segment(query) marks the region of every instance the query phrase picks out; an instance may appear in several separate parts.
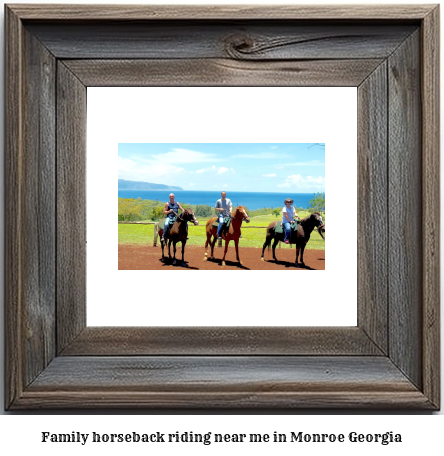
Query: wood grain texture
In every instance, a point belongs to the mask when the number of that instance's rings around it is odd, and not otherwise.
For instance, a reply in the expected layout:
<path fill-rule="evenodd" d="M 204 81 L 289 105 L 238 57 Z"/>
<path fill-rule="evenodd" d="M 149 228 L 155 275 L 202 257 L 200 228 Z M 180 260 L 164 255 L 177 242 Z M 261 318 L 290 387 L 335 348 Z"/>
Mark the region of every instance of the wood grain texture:
<path fill-rule="evenodd" d="M 33 36 L 25 32 L 24 59 L 25 71 L 28 76 L 24 82 L 24 147 L 22 175 L 24 185 L 22 194 L 23 200 L 22 236 L 23 244 L 23 283 L 25 347 L 24 352 L 26 369 L 24 380 L 26 386 L 44 369 L 55 354 L 55 263 L 55 173 L 56 123 L 55 59 Z"/>
<path fill-rule="evenodd" d="M 240 392 L 181 392 L 173 393 L 133 391 L 120 392 L 96 390 L 90 391 L 58 392 L 55 388 L 51 391 L 43 390 L 28 390 L 14 406 L 14 410 L 47 408 L 52 409 L 144 409 L 148 408 L 176 410 L 185 409 L 199 409 L 203 410 L 224 409 L 229 411 L 240 410 L 249 412 L 253 409 L 257 413 L 269 413 L 271 409 L 287 413 L 292 409 L 318 409 L 322 410 L 335 409 L 384 410 L 390 409 L 399 410 L 434 410 L 422 393 L 415 391 L 387 391 L 366 393 L 355 392 L 351 384 L 343 384 L 343 391 L 325 391 L 315 392 L 303 391 L 270 393 L 266 391 Z"/>
<path fill-rule="evenodd" d="M 81 356 L 101 356 L 118 355 L 123 356 L 146 355 L 292 355 L 381 355 L 382 353 L 373 341 L 358 327 L 345 328 L 337 327 L 328 328 L 266 327 L 213 327 L 209 328 L 175 327 L 139 327 L 88 327 L 63 351 L 62 356 L 76 355 Z"/>
<path fill-rule="evenodd" d="M 23 183 L 22 174 L 23 146 L 23 119 L 22 115 L 23 89 L 21 73 L 21 62 L 23 29 L 17 17 L 6 9 L 5 14 L 5 82 L 5 127 L 6 131 L 5 140 L 5 215 L 5 270 L 5 409 L 23 393 L 23 338 L 22 325 L 23 321 L 22 264 L 23 245 L 22 240 L 22 194 L 21 187 Z"/>
<path fill-rule="evenodd" d="M 388 234 L 389 214 L 387 208 L 388 177 L 387 170 L 388 113 L 387 94 L 387 65 L 385 60 L 364 82 L 358 89 L 358 221 L 358 325 L 380 348 L 384 354 L 388 353 L 387 327 L 388 321 L 387 279 L 389 274 L 388 267 Z"/>
<path fill-rule="evenodd" d="M 86 86 L 222 86 L 356 86 L 360 84 L 383 60 L 379 59 L 371 59 L 288 61 L 237 61 L 226 59 L 180 59 L 178 60 L 64 60 L 65 64 Z"/>
<path fill-rule="evenodd" d="M 423 389 L 433 403 L 439 406 L 440 402 L 440 334 L 439 330 L 440 314 L 440 210 L 439 176 L 440 164 L 440 141 L 439 134 L 440 116 L 439 112 L 440 92 L 439 53 L 440 49 L 439 32 L 439 5 L 423 20 L 421 41 L 422 45 L 422 53 L 425 57 L 422 68 L 422 79 L 423 83 L 421 92 L 423 113 L 422 122 L 423 135 L 422 140 L 422 197 L 423 201 L 422 210 L 423 250 L 422 254 L 423 268 L 423 324 L 423 365 L 424 369 L 423 378 Z"/>
<path fill-rule="evenodd" d="M 5 401 L 7 406 L 20 394 L 51 361 L 55 353 L 55 286 L 54 281 L 55 259 L 55 222 L 54 218 L 55 172 L 55 82 L 53 78 L 54 59 L 35 38 L 26 33 L 17 18 L 7 12 L 6 17 L 8 36 L 6 66 L 8 84 L 6 114 L 6 127 L 9 133 L 6 140 L 6 211 L 8 215 L 5 228 L 7 273 L 6 284 L 7 353 L 6 360 L 6 388 Z M 22 78 L 24 73 L 29 74 L 29 79 Z"/>
<path fill-rule="evenodd" d="M 21 19 L 34 20 L 62 20 L 66 21 L 79 20 L 172 20 L 176 19 L 185 20 L 224 20 L 265 19 L 340 20 L 419 20 L 424 18 L 435 5 L 376 5 L 313 5 L 284 5 L 272 6 L 238 5 L 208 5 L 204 6 L 176 5 L 152 5 L 148 6 L 138 5 L 78 5 L 39 5 L 11 4 L 7 6 Z"/>
<path fill-rule="evenodd" d="M 429 402 L 399 371 L 386 357 L 215 357 L 199 356 L 195 357 L 58 357 L 28 390 L 16 407 L 39 407 L 42 403 L 51 407 L 133 407 L 140 408 L 148 406 L 159 408 L 223 407 L 227 408 L 266 407 L 299 408 L 303 407 L 370 408 L 374 407 L 395 408 L 401 407 L 430 408 Z"/>
<path fill-rule="evenodd" d="M 389 243 L 388 247 L 390 276 L 389 281 L 389 356 L 413 383 L 420 387 L 422 383 L 422 317 L 421 312 L 423 288 L 422 265 L 423 232 L 422 227 L 422 193 L 421 121 L 420 50 L 420 35 L 418 30 L 388 59 L 389 133 L 389 179 L 388 205 L 389 221 Z"/>
<path fill-rule="evenodd" d="M 439 203 L 438 160 L 438 13 L 435 6 L 381 7 L 202 7 L 132 7 L 16 5 L 6 8 L 7 119 L 6 124 L 7 219 L 6 224 L 6 408 L 32 408 L 126 407 L 320 408 L 333 407 L 438 409 L 439 405 L 439 279 L 437 207 Z M 387 211 L 390 223 L 388 243 L 384 243 L 385 226 L 373 226 L 369 217 L 360 229 L 360 280 L 366 295 L 359 299 L 359 328 L 266 328 L 224 328 L 85 328 L 85 167 L 86 81 L 113 85 L 113 79 L 128 85 L 143 82 L 145 68 L 152 71 L 151 80 L 162 80 L 172 68 L 184 75 L 172 79 L 176 85 L 186 85 L 195 69 L 188 70 L 187 63 L 203 71 L 205 82 L 222 80 L 231 84 L 254 83 L 254 72 L 265 85 L 299 83 L 310 85 L 335 78 L 345 84 L 363 80 L 359 90 L 360 125 L 359 192 L 364 192 L 358 213 Z M 384 89 L 387 96 L 387 153 L 388 187 L 384 206 L 384 106 Z M 382 282 L 385 261 L 377 261 L 377 250 L 387 248 L 388 295 L 385 300 Z M 57 149 L 51 149 L 51 126 L 55 92 Z M 57 270 L 51 269 L 52 241 L 50 233 L 55 225 Z M 51 53 L 59 50 L 68 60 L 54 67 Z M 53 359 L 51 332 L 57 318 L 57 350 Z M 46 214 L 54 220 L 42 220 L 38 206 L 48 202 Z M 150 56 L 158 62 L 132 61 L 133 55 Z M 56 283 L 57 308 L 52 307 L 51 283 Z M 72 30 L 82 21 L 78 48 Z M 74 61 L 80 56 L 97 56 L 91 63 Z M 56 181 L 51 180 L 51 165 L 56 158 Z M 186 27 L 189 37 L 179 30 L 179 18 Z M 127 32 L 128 55 L 122 42 Z M 388 301 L 387 330 L 383 325 Z M 309 22 L 327 18 L 329 24 Z M 59 39 L 53 32 L 61 25 Z M 421 34 L 411 31 L 421 25 Z M 180 57 L 186 61 L 165 62 Z M 48 189 L 41 183 L 49 177 Z M 219 27 L 208 27 L 221 19 Z M 206 31 L 198 38 L 197 28 Z"/>
<path fill-rule="evenodd" d="M 121 23 L 94 22 L 88 23 L 37 23 L 28 25 L 28 29 L 58 58 L 97 59 L 161 59 L 228 58 L 232 60 L 333 59 L 386 58 L 418 27 L 412 24 L 388 25 L 381 24 L 377 27 L 364 23 L 358 25 L 336 24 L 332 25 L 315 23 L 259 21 L 252 22 L 226 21 L 205 22 L 197 21 L 159 21 L 161 22 Z"/>
<path fill-rule="evenodd" d="M 57 114 L 58 118 L 57 129 L 57 330 L 57 346 L 59 352 L 75 338 L 86 325 L 86 87 L 59 61 L 57 72 Z"/>

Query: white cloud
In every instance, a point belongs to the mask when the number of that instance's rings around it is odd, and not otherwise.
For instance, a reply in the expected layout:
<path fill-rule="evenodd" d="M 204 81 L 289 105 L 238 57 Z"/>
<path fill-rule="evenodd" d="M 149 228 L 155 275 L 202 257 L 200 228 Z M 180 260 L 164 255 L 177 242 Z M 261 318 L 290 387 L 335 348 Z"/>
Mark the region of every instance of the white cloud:
<path fill-rule="evenodd" d="M 200 170 L 195 171 L 195 173 L 200 174 L 205 172 L 217 170 L 216 166 L 214 165 L 211 166 L 211 167 L 199 169 Z"/>
<path fill-rule="evenodd" d="M 286 167 L 303 166 L 320 166 L 325 167 L 325 162 L 318 160 L 310 160 L 312 161 L 300 162 L 288 163 L 274 166 L 274 169 L 282 169 Z"/>
<path fill-rule="evenodd" d="M 273 173 L 269 174 L 263 174 L 262 177 L 277 177 L 277 174 L 276 173 Z"/>
<path fill-rule="evenodd" d="M 150 164 L 142 163 L 133 159 L 118 157 L 118 177 L 122 179 L 160 183 L 157 178 L 162 178 L 165 176 L 169 176 L 183 172 L 184 172 L 184 168 L 179 167 L 169 164 L 158 163 Z M 170 181 L 166 183 L 173 185 Z"/>
<path fill-rule="evenodd" d="M 285 182 L 276 186 L 283 188 L 289 188 L 309 190 L 325 190 L 325 178 L 321 177 L 322 176 L 317 177 L 309 176 L 304 177 L 299 174 L 288 176 Z"/>
<path fill-rule="evenodd" d="M 212 166 L 207 168 L 203 168 L 196 171 L 195 172 L 195 173 L 200 174 L 205 172 L 214 171 L 212 172 L 216 171 L 217 174 L 222 174 L 228 172 L 235 173 L 235 171 L 233 168 L 219 167 L 219 168 L 214 165 Z"/>
<path fill-rule="evenodd" d="M 224 167 L 220 167 L 217 172 L 217 174 L 222 174 L 230 170 L 229 169 L 229 168 Z"/>
<path fill-rule="evenodd" d="M 263 152 L 265 153 L 249 154 L 244 154 L 234 155 L 231 157 L 236 158 L 242 158 L 261 159 L 271 159 L 288 157 L 290 155 L 278 154 L 270 152 Z"/>
<path fill-rule="evenodd" d="M 218 159 L 215 154 L 210 153 L 206 153 L 184 149 L 173 148 L 172 150 L 168 152 L 163 154 L 153 155 L 153 158 L 162 162 L 163 163 L 190 163 L 209 162 L 222 161 L 222 159 Z"/>
<path fill-rule="evenodd" d="M 228 185 L 226 184 L 224 184 L 223 187 L 224 188 L 228 187 Z"/>

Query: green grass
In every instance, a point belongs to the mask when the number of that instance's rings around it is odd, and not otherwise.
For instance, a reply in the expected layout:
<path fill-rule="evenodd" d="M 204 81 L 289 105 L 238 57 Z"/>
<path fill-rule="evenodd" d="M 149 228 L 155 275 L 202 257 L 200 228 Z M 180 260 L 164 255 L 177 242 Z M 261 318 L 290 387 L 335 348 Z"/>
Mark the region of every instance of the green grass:
<path fill-rule="evenodd" d="M 243 223 L 242 228 L 242 237 L 240 240 L 240 246 L 262 248 L 265 238 L 266 230 L 263 228 L 245 228 L 249 226 L 267 227 L 269 223 L 281 219 L 271 215 L 265 215 L 252 218 L 250 224 Z M 119 244 L 133 244 L 152 245 L 154 238 L 154 225 L 119 224 L 118 227 L 119 232 L 118 239 Z M 205 225 L 208 218 L 201 218 L 198 226 L 189 225 L 189 239 L 186 245 L 193 245 L 204 246 L 206 240 L 205 229 Z M 325 242 L 317 232 L 313 232 L 307 245 L 307 249 L 312 249 L 325 250 Z M 299 215 L 302 218 L 308 215 L 308 212 L 300 212 Z M 282 243 L 280 248 L 291 248 Z"/>

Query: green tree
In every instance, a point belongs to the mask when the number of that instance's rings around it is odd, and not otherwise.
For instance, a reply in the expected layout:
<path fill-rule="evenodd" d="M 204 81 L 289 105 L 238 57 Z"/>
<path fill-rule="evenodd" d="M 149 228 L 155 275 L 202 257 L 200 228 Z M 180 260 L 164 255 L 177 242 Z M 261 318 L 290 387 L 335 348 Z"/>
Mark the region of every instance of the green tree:
<path fill-rule="evenodd" d="M 150 219 L 153 220 L 159 220 L 164 217 L 163 208 L 164 210 L 163 206 L 152 207 L 150 214 Z"/>
<path fill-rule="evenodd" d="M 195 213 L 196 217 L 211 217 L 213 214 L 213 209 L 211 206 L 207 205 L 197 205 L 195 208 Z"/>
<path fill-rule="evenodd" d="M 308 209 L 312 211 L 317 211 L 322 213 L 325 212 L 325 192 L 321 192 L 323 193 L 316 193 L 314 194 L 314 198 L 309 201 L 309 205 Z"/>
<path fill-rule="evenodd" d="M 272 210 L 272 214 L 273 214 L 277 217 L 279 216 L 282 211 L 281 208 L 275 208 Z"/>
<path fill-rule="evenodd" d="M 118 201 L 118 215 L 122 217 L 124 221 L 131 221 L 140 220 L 141 211 L 143 207 L 141 203 L 133 199 L 129 199 L 119 198 Z"/>

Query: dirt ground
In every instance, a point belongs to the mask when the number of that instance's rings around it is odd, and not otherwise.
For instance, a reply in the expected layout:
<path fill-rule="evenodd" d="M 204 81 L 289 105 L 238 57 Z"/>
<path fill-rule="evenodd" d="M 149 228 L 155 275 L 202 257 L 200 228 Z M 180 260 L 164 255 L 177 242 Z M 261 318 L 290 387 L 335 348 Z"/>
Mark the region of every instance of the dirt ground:
<path fill-rule="evenodd" d="M 185 253 L 185 262 L 183 266 L 179 260 L 176 265 L 172 265 L 169 259 L 164 262 L 161 258 L 162 254 L 161 247 L 119 244 L 119 270 L 166 270 L 170 269 L 205 270 L 287 270 L 303 270 L 302 266 L 295 268 L 295 248 L 276 249 L 277 264 L 272 259 L 272 251 L 265 251 L 264 261 L 261 261 L 261 249 L 244 247 L 239 249 L 239 253 L 243 266 L 240 266 L 236 259 L 234 244 L 229 246 L 226 258 L 226 266 L 221 265 L 224 249 L 215 247 L 214 252 L 215 260 L 203 261 L 205 250 L 203 246 L 186 246 Z M 305 250 L 304 255 L 305 269 L 325 270 L 325 250 Z M 176 258 L 181 259 L 181 247 L 179 243 Z M 164 252 L 167 256 L 167 247 Z"/>

